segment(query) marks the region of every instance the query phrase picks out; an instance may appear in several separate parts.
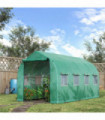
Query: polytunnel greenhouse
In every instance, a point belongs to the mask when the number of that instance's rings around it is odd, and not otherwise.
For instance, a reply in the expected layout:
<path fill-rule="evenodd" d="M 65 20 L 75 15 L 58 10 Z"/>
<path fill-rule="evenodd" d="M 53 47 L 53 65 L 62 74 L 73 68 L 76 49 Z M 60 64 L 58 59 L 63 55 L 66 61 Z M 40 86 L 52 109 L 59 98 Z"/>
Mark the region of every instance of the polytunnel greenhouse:
<path fill-rule="evenodd" d="M 19 68 L 18 73 L 18 93 L 17 100 L 20 101 L 28 100 L 41 99 L 46 99 L 51 103 L 61 103 L 75 101 L 83 99 L 87 99 L 99 97 L 99 74 L 95 66 L 91 63 L 81 58 L 73 57 L 57 54 L 49 53 L 45 52 L 35 51 L 35 52 L 30 55 L 30 56 L 23 60 Z"/>

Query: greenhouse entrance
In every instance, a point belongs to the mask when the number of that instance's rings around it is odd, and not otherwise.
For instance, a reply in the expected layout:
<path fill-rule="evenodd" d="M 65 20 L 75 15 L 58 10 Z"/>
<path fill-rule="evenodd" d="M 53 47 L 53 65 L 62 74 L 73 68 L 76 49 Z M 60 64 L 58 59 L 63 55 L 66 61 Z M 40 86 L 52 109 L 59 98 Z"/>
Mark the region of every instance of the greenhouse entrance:
<path fill-rule="evenodd" d="M 31 100 L 46 99 L 44 100 L 49 101 L 50 94 L 49 89 L 50 73 L 50 71 L 49 60 L 45 60 L 47 61 L 37 61 L 25 62 L 24 73 L 24 100 Z"/>

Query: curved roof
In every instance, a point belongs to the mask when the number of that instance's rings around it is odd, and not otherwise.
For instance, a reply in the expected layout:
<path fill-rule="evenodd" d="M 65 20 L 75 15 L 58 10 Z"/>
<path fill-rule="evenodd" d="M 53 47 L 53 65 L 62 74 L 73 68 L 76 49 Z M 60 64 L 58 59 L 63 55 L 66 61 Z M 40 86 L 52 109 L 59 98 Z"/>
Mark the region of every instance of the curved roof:
<path fill-rule="evenodd" d="M 36 51 L 33 53 L 28 57 L 24 60 L 22 61 L 32 61 L 41 60 L 45 60 L 50 59 L 48 60 L 52 61 L 52 63 L 56 66 L 58 73 L 62 73 L 67 74 L 71 73 L 74 74 L 88 74 L 86 75 L 94 74 L 98 75 L 98 72 L 95 66 L 91 63 L 81 58 L 74 57 L 63 55 L 50 53 L 38 51 Z"/>

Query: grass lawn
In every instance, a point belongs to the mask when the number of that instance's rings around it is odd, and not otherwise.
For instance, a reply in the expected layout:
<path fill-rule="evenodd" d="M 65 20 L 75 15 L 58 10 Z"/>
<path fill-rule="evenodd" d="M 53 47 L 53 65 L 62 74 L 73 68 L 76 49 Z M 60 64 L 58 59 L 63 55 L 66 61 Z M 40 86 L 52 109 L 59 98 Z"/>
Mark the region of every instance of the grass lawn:
<path fill-rule="evenodd" d="M 17 102 L 16 99 L 17 95 L 15 94 L 3 95 L 5 94 L 0 94 L 0 112 L 9 112 L 13 110 L 15 108 L 19 106 L 23 105 L 23 102 Z"/>
<path fill-rule="evenodd" d="M 28 112 L 105 112 L 105 90 L 101 90 L 100 93 L 100 97 L 98 98 L 86 100 L 84 100 L 73 102 L 61 104 L 38 104 L 33 106 L 28 109 Z"/>
<path fill-rule="evenodd" d="M 34 105 L 32 107 L 28 108 L 27 112 L 105 112 L 105 90 L 100 90 L 100 97 L 98 98 L 86 100 L 84 100 L 73 102 L 61 104 L 54 104 L 46 103 Z M 13 94 L 9 94 L 11 95 L 0 95 L 0 112 L 10 112 L 15 108 L 24 104 L 24 102 L 17 102 L 16 99 L 17 96 Z"/>

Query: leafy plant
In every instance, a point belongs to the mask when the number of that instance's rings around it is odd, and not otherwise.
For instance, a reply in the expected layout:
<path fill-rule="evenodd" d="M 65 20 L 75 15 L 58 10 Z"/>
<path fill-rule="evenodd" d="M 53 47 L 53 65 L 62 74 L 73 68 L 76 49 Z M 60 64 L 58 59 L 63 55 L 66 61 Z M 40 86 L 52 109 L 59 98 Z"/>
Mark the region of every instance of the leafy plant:
<path fill-rule="evenodd" d="M 36 90 L 34 89 L 25 88 L 24 91 L 24 99 L 27 100 L 31 100 L 36 97 Z"/>
<path fill-rule="evenodd" d="M 43 80 L 43 86 L 45 90 L 44 89 L 44 94 L 46 101 L 50 101 L 50 97 L 49 86 L 49 78 L 47 77 L 46 76 Z"/>
<path fill-rule="evenodd" d="M 42 98 L 43 96 L 43 89 L 38 87 L 37 91 L 38 99 Z"/>
<path fill-rule="evenodd" d="M 39 99 L 43 98 L 43 97 L 47 100 L 45 101 L 50 101 L 50 97 L 49 86 L 49 78 L 47 77 L 46 76 L 43 80 L 43 86 L 38 86 L 35 88 L 34 89 L 25 87 L 24 90 L 24 99 L 26 100 Z"/>

